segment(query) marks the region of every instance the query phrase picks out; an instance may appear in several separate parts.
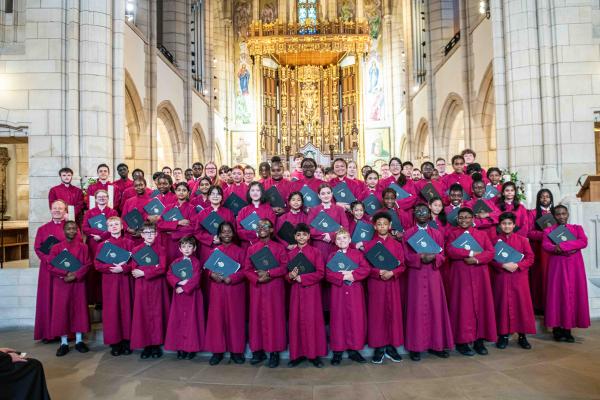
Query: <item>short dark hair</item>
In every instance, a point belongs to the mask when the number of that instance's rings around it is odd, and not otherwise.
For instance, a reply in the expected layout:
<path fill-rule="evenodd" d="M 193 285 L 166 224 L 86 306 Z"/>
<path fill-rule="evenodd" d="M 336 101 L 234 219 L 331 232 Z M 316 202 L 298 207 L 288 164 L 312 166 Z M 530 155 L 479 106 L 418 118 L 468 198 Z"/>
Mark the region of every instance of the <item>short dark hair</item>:
<path fill-rule="evenodd" d="M 464 212 L 468 213 L 469 214 L 473 217 L 474 215 L 474 213 L 472 209 L 468 207 L 461 207 L 458 212 L 457 215 L 459 215 Z"/>
<path fill-rule="evenodd" d="M 263 184 L 257 181 L 253 181 L 248 185 L 248 189 L 246 193 L 246 200 L 248 204 L 252 204 L 252 200 L 250 196 L 250 189 L 254 186 L 258 186 L 260 190 L 261 194 L 260 200 L 260 204 L 262 204 L 266 203 L 267 199 L 265 195 L 265 190 Z"/>
<path fill-rule="evenodd" d="M 137 173 L 138 173 L 138 172 L 142 174 L 143 177 L 145 175 L 143 170 L 138 168 L 134 169 L 132 172 L 132 176 Z"/>
<path fill-rule="evenodd" d="M 455 183 L 451 185 L 449 189 L 449 193 L 453 191 L 460 191 L 461 193 L 465 191 L 464 190 L 462 186 L 459 183 Z"/>
<path fill-rule="evenodd" d="M 224 221 L 220 223 L 217 230 L 217 236 L 221 234 L 223 229 L 225 226 L 229 226 L 234 234 L 235 234 L 235 229 L 234 225 L 230 222 L 226 221 Z"/>
<path fill-rule="evenodd" d="M 110 169 L 108 165 L 104 163 L 102 163 L 98 165 L 97 168 L 97 173 L 99 169 L 103 167 L 107 168 L 110 172 Z"/>
<path fill-rule="evenodd" d="M 498 221 L 499 223 L 504 220 L 507 219 L 513 220 L 511 221 L 514 223 L 516 223 L 516 217 L 514 213 L 510 212 L 504 212 L 500 214 Z"/>
<path fill-rule="evenodd" d="M 195 166 L 200 166 L 203 170 L 204 166 L 201 162 L 194 162 L 192 165 L 192 169 Z"/>
<path fill-rule="evenodd" d="M 68 167 L 62 167 L 58 172 L 59 177 L 62 173 L 69 173 L 73 175 L 74 174 L 72 169 Z"/>
<path fill-rule="evenodd" d="M 556 206 L 555 206 L 553 210 L 553 215 L 556 215 L 557 210 L 560 209 L 564 209 L 568 213 L 569 211 L 567 207 L 564 205 L 560 204 Z"/>
<path fill-rule="evenodd" d="M 478 163 L 473 163 L 468 166 L 466 170 L 467 174 L 470 175 L 475 172 L 481 172 L 482 170 L 481 165 Z"/>
<path fill-rule="evenodd" d="M 453 165 L 456 160 L 462 160 L 463 162 L 465 161 L 463 156 L 461 155 L 456 155 L 452 157 L 451 162 Z"/>
<path fill-rule="evenodd" d="M 119 163 L 117 166 L 117 170 L 122 167 L 127 167 L 125 168 L 129 169 L 128 165 L 124 163 Z"/>
<path fill-rule="evenodd" d="M 157 231 L 157 227 L 155 223 L 148 221 L 144 221 L 140 229 L 140 232 L 144 230 L 145 229 L 151 229 L 155 231 Z"/>
<path fill-rule="evenodd" d="M 377 212 L 372 218 L 372 221 L 374 225 L 378 220 L 383 218 L 384 219 L 388 220 L 388 222 L 392 223 L 392 218 L 389 213 L 384 211 L 379 211 L 381 212 Z"/>
<path fill-rule="evenodd" d="M 188 192 L 190 191 L 189 185 L 185 182 L 180 182 L 176 184 L 175 189 L 177 189 L 181 186 L 185 187 Z"/>
<path fill-rule="evenodd" d="M 294 230 L 294 234 L 301 232 L 308 233 L 310 236 L 310 227 L 305 223 L 300 223 L 298 224 L 297 224 Z"/>
<path fill-rule="evenodd" d="M 476 154 L 472 149 L 468 148 L 467 148 L 463 150 L 462 151 L 460 155 L 463 156 L 466 154 L 472 154 L 476 159 Z"/>
<path fill-rule="evenodd" d="M 180 247 L 185 244 L 190 244 L 195 247 L 196 247 L 196 239 L 192 236 L 185 236 L 178 240 L 178 242 Z"/>

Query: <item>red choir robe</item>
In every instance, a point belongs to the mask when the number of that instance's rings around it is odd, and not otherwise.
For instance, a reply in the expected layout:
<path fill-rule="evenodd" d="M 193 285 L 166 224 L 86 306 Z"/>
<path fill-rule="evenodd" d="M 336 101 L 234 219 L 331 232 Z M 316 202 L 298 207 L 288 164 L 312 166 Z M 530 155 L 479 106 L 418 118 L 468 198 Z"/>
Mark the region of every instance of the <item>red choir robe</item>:
<path fill-rule="evenodd" d="M 355 281 L 349 284 L 343 281 L 343 274 L 326 269 L 325 278 L 331 284 L 330 297 L 330 319 L 329 326 L 330 346 L 332 351 L 362 350 L 366 342 L 367 322 L 364 287 L 363 281 L 369 277 L 371 268 L 361 252 L 354 249 L 347 249 L 344 254 L 359 266 L 352 272 Z M 330 254 L 327 261 L 334 257 L 339 250 Z"/>
<path fill-rule="evenodd" d="M 245 251 L 234 244 L 226 245 L 222 244 L 216 247 L 235 261 L 240 263 L 240 269 L 228 277 L 232 280 L 230 284 L 212 282 L 209 299 L 206 329 L 206 339 L 205 350 L 214 353 L 222 353 L 226 352 L 237 353 L 244 353 L 246 345 L 246 291 L 245 272 L 242 266 L 245 259 Z M 211 270 L 206 270 L 205 279 L 210 279 Z"/>
<path fill-rule="evenodd" d="M 418 192 L 416 192 L 415 187 L 414 181 L 407 179 L 407 180 L 404 186 L 401 186 L 403 190 L 409 193 L 411 196 L 404 199 L 398 199 L 396 202 L 398 208 L 412 215 L 412 210 L 417 202 L 418 200 Z"/>
<path fill-rule="evenodd" d="M 348 176 L 344 176 L 340 178 L 336 176 L 328 182 L 332 188 L 334 188 L 339 184 L 343 182 L 345 182 L 350 190 L 354 196 L 358 198 L 358 196 L 362 190 L 363 188 L 362 184 L 359 184 L 358 181 L 352 179 L 347 177 Z"/>
<path fill-rule="evenodd" d="M 91 266 L 91 261 L 88 251 L 87 246 L 81 242 L 80 238 L 75 237 L 71 242 L 65 240 L 57 244 L 50 250 L 49 260 L 53 259 L 61 252 L 66 249 L 81 263 L 81 268 L 75 272 L 75 280 L 70 282 L 65 282 L 64 279 L 67 275 L 67 271 L 53 267 L 49 262 L 48 268 L 53 277 L 52 304 L 52 319 L 50 324 L 51 336 L 56 337 L 79 332 L 85 333 L 90 331 L 88 306 L 87 305 L 85 277 Z"/>
<path fill-rule="evenodd" d="M 283 199 L 287 206 L 288 199 L 291 192 L 292 192 L 293 186 L 291 182 L 283 178 L 278 181 L 271 178 L 266 179 L 263 184 L 265 191 L 270 189 L 271 187 L 275 186 L 278 191 Z"/>
<path fill-rule="evenodd" d="M 291 172 L 291 174 L 290 178 L 292 182 L 297 181 L 304 179 L 303 171 L 301 170 L 293 169 L 295 170 Z"/>
<path fill-rule="evenodd" d="M 275 240 L 281 244 L 286 248 L 289 246 L 289 243 L 279 237 L 277 234 L 285 222 L 288 222 L 294 226 L 294 227 L 300 223 L 307 223 L 307 216 L 301 209 L 295 213 L 291 211 L 286 212 L 276 219 L 277 221 L 275 227 L 274 234 Z"/>
<path fill-rule="evenodd" d="M 135 237 L 128 232 L 127 233 L 128 226 L 125 217 L 128 213 L 136 209 L 137 209 L 146 221 L 148 215 L 144 208 L 149 202 L 151 199 L 148 194 L 139 195 L 135 194 L 137 195 L 131 198 L 126 201 L 121 213 L 123 228 L 126 237 L 132 241 L 136 245 L 143 244 L 143 238 L 139 237 Z"/>
<path fill-rule="evenodd" d="M 279 243 L 269 240 L 266 244 L 260 241 L 248 248 L 244 262 L 244 271 L 249 283 L 249 341 L 250 349 L 254 352 L 262 350 L 266 352 L 278 352 L 283 351 L 287 348 L 286 329 L 285 300 L 284 277 L 287 273 L 288 253 Z M 266 246 L 269 248 L 280 265 L 268 271 L 272 279 L 265 283 L 258 283 L 258 275 L 251 261 L 250 257 Z"/>
<path fill-rule="evenodd" d="M 414 223 L 412 211 L 409 211 L 398 208 L 397 205 L 394 209 L 389 209 L 385 207 L 376 212 L 394 212 L 398 215 L 399 219 L 404 231 L 415 225 Z"/>
<path fill-rule="evenodd" d="M 235 218 L 232 211 L 220 205 L 216 210 L 211 206 L 195 215 L 194 220 L 194 235 L 199 244 L 196 254 L 202 266 L 215 246 L 213 242 L 215 235 L 210 234 L 200 223 L 212 212 L 215 211 L 223 220 L 235 225 Z"/>
<path fill-rule="evenodd" d="M 452 185 L 456 183 L 460 184 L 463 189 L 463 191 L 472 197 L 472 180 L 471 176 L 464 173 L 459 174 L 455 172 L 450 173 L 446 175 L 441 179 L 444 185 L 445 190 L 443 191 L 448 191 Z"/>
<path fill-rule="evenodd" d="M 421 192 L 427 184 L 431 183 L 438 193 L 439 194 L 443 204 L 445 206 L 449 204 L 449 200 L 444 183 L 439 180 L 430 179 L 430 180 L 424 178 L 414 183 L 414 189 L 416 193 L 417 197 L 417 203 L 422 204 L 428 204 L 427 199 L 426 201 Z"/>
<path fill-rule="evenodd" d="M 121 194 L 122 196 L 126 189 L 134 187 L 133 186 L 133 180 L 126 178 L 125 179 L 119 178 L 113 182 L 113 186 L 114 185 L 116 189 L 118 189 Z"/>
<path fill-rule="evenodd" d="M 131 259 L 131 270 L 138 269 L 144 271 L 144 276 L 134 279 L 133 312 L 131 326 L 131 349 L 142 349 L 147 346 L 163 345 L 169 314 L 169 295 L 165 275 L 167 267 L 164 249 L 159 242 L 157 238 L 151 247 L 159 257 L 159 264 L 152 266 L 139 266 L 135 260 Z M 146 243 L 133 247 L 132 255 L 146 247 Z"/>
<path fill-rule="evenodd" d="M 499 201 L 495 203 L 500 213 L 507 212 L 512 212 L 516 217 L 516 225 L 515 232 L 527 238 L 530 225 L 528 211 L 523 204 L 519 204 L 519 206 L 515 211 L 514 203 L 505 203 L 504 206 L 504 210 L 503 210 Z"/>
<path fill-rule="evenodd" d="M 201 206 L 203 210 L 210 207 L 210 202 L 207 197 L 205 199 L 204 195 L 201 194 L 196 196 L 191 197 L 190 203 L 195 209 L 197 206 Z"/>
<path fill-rule="evenodd" d="M 381 280 L 379 268 L 371 268 L 368 282 L 368 346 L 374 348 L 383 347 L 389 345 L 396 347 L 400 346 L 404 343 L 403 328 L 403 317 L 401 299 L 400 276 L 405 269 L 404 254 L 402 244 L 389 235 L 384 239 L 377 234 L 372 240 L 365 243 L 365 254 L 380 241 L 399 261 L 399 265 L 392 270 L 394 276 L 387 281 Z"/>
<path fill-rule="evenodd" d="M 400 175 L 396 176 L 391 175 L 390 177 L 380 179 L 378 182 L 377 189 L 380 192 L 382 192 L 392 184 L 392 183 L 396 183 Z"/>
<path fill-rule="evenodd" d="M 466 344 L 479 339 L 484 339 L 488 341 L 495 341 L 497 333 L 494 311 L 493 295 L 490 281 L 488 264 L 494 258 L 494 248 L 489 238 L 486 234 L 475 229 L 464 229 L 457 227 L 447 233 L 445 252 L 450 261 L 450 293 L 448 301 L 451 324 L 454 335 L 455 344 Z M 478 264 L 470 265 L 465 263 L 464 259 L 469 257 L 469 251 L 455 248 L 451 243 L 465 231 L 469 231 L 484 251 L 474 257 L 478 260 Z"/>
<path fill-rule="evenodd" d="M 200 283 L 202 279 L 203 269 L 198 260 L 193 255 L 190 259 L 192 263 L 192 276 L 185 285 L 178 285 L 180 279 L 172 273 L 170 267 L 167 272 L 167 281 L 173 287 L 173 291 L 166 335 L 164 345 L 165 349 L 171 351 L 197 352 L 204 349 L 205 339 L 205 326 L 203 296 Z M 184 293 L 178 294 L 175 290 L 178 286 L 182 288 Z M 173 262 L 175 263 L 181 261 L 184 257 L 180 257 Z"/>
<path fill-rule="evenodd" d="M 542 245 L 544 251 L 550 253 L 549 258 L 545 316 L 545 325 L 550 328 L 558 327 L 566 329 L 577 328 L 586 328 L 590 326 L 590 316 L 588 298 L 586 272 L 581 250 L 587 247 L 587 238 L 581 225 L 567 224 L 566 228 L 575 236 L 575 240 L 567 241 L 560 244 L 563 253 L 558 254 L 554 253 L 555 244 L 549 239 L 548 235 L 556 226 L 550 227 L 545 230 Z"/>
<path fill-rule="evenodd" d="M 178 202 L 177 197 L 173 192 L 169 191 L 165 193 L 159 193 L 155 198 L 159 200 L 166 207 L 164 208 L 168 208 L 172 206 L 176 203 Z"/>
<path fill-rule="evenodd" d="M 196 216 L 195 208 L 191 205 L 189 201 L 185 201 L 181 204 L 177 201 L 164 209 L 163 215 L 174 208 L 178 208 L 183 216 L 183 218 L 191 222 L 187 226 L 179 225 L 177 221 L 165 221 L 162 216 L 161 216 L 157 222 L 157 228 L 160 235 L 159 237 L 162 247 L 166 252 L 166 256 L 165 265 L 170 265 L 174 259 L 178 258 L 181 254 L 179 250 L 179 240 L 186 236 L 193 236 L 195 229 L 194 217 Z"/>
<path fill-rule="evenodd" d="M 424 229 L 442 249 L 441 253 L 437 254 L 434 261 L 429 264 L 424 264 L 421 260 L 421 256 L 408 243 L 408 239 L 422 228 L 416 226 L 407 230 L 403 239 L 405 257 L 407 269 L 407 303 L 405 307 L 406 312 L 405 325 L 405 342 L 404 346 L 408 351 L 421 352 L 431 349 L 441 351 L 455 347 L 446 298 L 440 268 L 443 264 L 445 259 L 444 249 L 444 238 L 441 232 L 428 226 Z"/>
<path fill-rule="evenodd" d="M 95 183 L 90 185 L 87 189 L 86 193 L 89 205 L 89 198 L 93 197 L 97 190 L 104 190 L 108 192 L 108 187 L 113 185 L 113 191 L 114 195 L 112 204 L 114 208 L 118 210 L 120 205 L 121 197 L 121 193 L 118 189 L 112 182 L 108 181 L 103 183 L 99 180 Z"/>
<path fill-rule="evenodd" d="M 495 204 L 495 201 L 490 199 L 482 199 L 492 210 L 487 218 L 480 218 L 475 215 L 473 221 L 475 225 L 475 228 L 486 233 L 491 240 L 497 235 L 496 227 L 499 222 L 498 219 L 501 213 Z M 473 197 L 472 199 L 465 202 L 463 206 L 473 209 L 474 205 L 480 199 Z"/>
<path fill-rule="evenodd" d="M 247 201 L 247 194 L 249 187 L 245 182 L 242 182 L 238 184 L 237 183 L 233 183 L 227 187 L 224 191 L 223 197 L 223 201 L 227 200 L 228 197 L 233 193 L 235 194 L 242 199 L 242 200 Z"/>
<path fill-rule="evenodd" d="M 315 268 L 315 272 L 300 274 L 301 282 L 291 281 L 286 273 L 286 279 L 291 285 L 289 305 L 289 351 L 291 360 L 303 357 L 310 359 L 327 355 L 327 346 L 320 282 L 324 276 L 324 263 L 313 247 L 307 245 L 301 249 L 297 247 L 289 252 L 288 257 L 290 261 L 301 252 Z"/>
<path fill-rule="evenodd" d="M 131 336 L 132 300 L 131 264 L 127 263 L 123 265 L 123 272 L 119 273 L 114 273 L 109 270 L 114 264 L 106 264 L 96 259 L 94 262 L 96 270 L 102 273 L 102 296 L 103 302 L 102 317 L 103 325 L 104 343 L 108 345 L 118 344 L 123 340 L 129 340 Z M 128 251 L 132 250 L 135 244 L 131 241 L 122 235 L 118 238 L 110 237 L 107 241 Z"/>
<path fill-rule="evenodd" d="M 245 249 L 254 244 L 259 240 L 256 230 L 248 230 L 243 227 L 241 223 L 243 220 L 254 212 L 258 215 L 260 219 L 269 219 L 274 227 L 276 223 L 276 216 L 271 207 L 268 203 L 259 204 L 258 207 L 251 203 L 240 210 L 236 218 L 236 229 L 237 235 L 241 242 L 241 246 Z"/>
<path fill-rule="evenodd" d="M 44 241 L 51 235 L 61 242 L 65 240 L 64 231 L 64 225 L 65 221 L 58 222 L 50 221 L 37 229 L 34 245 L 34 250 L 40 261 L 38 276 L 36 303 L 36 310 L 34 330 L 34 340 L 43 340 L 41 339 L 52 340 L 55 336 L 51 333 L 52 310 L 53 288 L 54 279 L 49 269 L 49 264 L 51 260 L 50 256 L 43 253 L 40 249 Z"/>
<path fill-rule="evenodd" d="M 83 191 L 79 188 L 71 184 L 67 185 L 62 183 L 58 185 L 51 188 L 48 194 L 49 206 L 51 207 L 52 203 L 57 200 L 62 200 L 66 202 L 68 206 L 74 206 L 75 216 L 73 216 L 73 220 L 79 221 L 78 218 L 81 214 L 85 206 Z"/>
<path fill-rule="evenodd" d="M 549 260 L 549 253 L 542 249 L 542 241 L 545 233 L 536 224 L 537 214 L 535 209 L 528 211 L 529 223 L 529 228 L 527 235 L 534 253 L 534 263 L 529 270 L 530 278 L 530 289 L 534 310 L 543 312 L 545 308 L 547 285 L 547 279 Z M 542 209 L 542 216 L 551 212 L 550 210 Z"/>
<path fill-rule="evenodd" d="M 88 247 L 90 259 L 94 261 L 99 246 L 111 236 L 109 232 L 98 229 L 90 226 L 88 220 L 99 215 L 104 215 L 107 219 L 113 216 L 118 216 L 117 211 L 107 206 L 102 210 L 97 206 L 85 212 L 82 225 L 82 230 L 86 237 L 86 242 Z M 88 304 L 94 304 L 101 303 L 102 296 L 101 291 L 101 274 L 94 268 L 90 268 L 86 275 L 86 292 L 88 299 Z M 95 235 L 100 236 L 101 240 L 97 241 L 90 235 Z"/>
<path fill-rule="evenodd" d="M 293 191 L 300 191 L 306 185 L 318 195 L 319 193 L 319 186 L 326 182 L 317 178 L 313 177 L 311 178 L 307 178 L 303 177 L 302 179 L 292 182 L 291 186 Z M 310 208 L 305 206 L 305 210 Z"/>
<path fill-rule="evenodd" d="M 368 196 L 372 194 L 376 196 L 376 197 L 382 205 L 383 203 L 382 198 L 382 194 L 381 190 L 377 189 L 378 188 L 372 189 L 370 188 L 365 185 L 365 187 L 361 190 L 357 196 L 356 195 L 358 201 L 364 202 L 364 201 Z"/>
<path fill-rule="evenodd" d="M 500 239 L 525 256 L 518 264 L 519 268 L 512 273 L 504 269 L 501 265 L 493 259 L 490 264 L 494 269 L 493 289 L 496 320 L 498 335 L 508 335 L 513 333 L 532 334 L 536 333 L 535 319 L 529 289 L 528 271 L 534 260 L 534 255 L 527 238 L 520 235 L 499 233 L 493 242 L 494 244 Z"/>
<path fill-rule="evenodd" d="M 136 196 L 137 195 L 135 190 L 134 187 L 129 187 L 125 189 L 125 190 L 121 195 L 121 197 L 119 205 L 119 210 L 123 210 L 124 208 L 125 202 L 129 199 Z M 145 191 L 146 195 L 150 196 L 150 194 L 154 191 L 151 189 L 146 187 Z"/>
<path fill-rule="evenodd" d="M 486 183 L 486 187 L 488 186 L 492 186 L 497 190 L 499 194 L 502 192 L 502 183 L 497 183 L 499 184 L 494 185 L 490 182 L 489 181 Z M 494 198 L 494 199 L 498 197 L 499 195 Z"/>
<path fill-rule="evenodd" d="M 336 222 L 342 226 L 345 230 L 349 231 L 349 223 L 344 208 L 335 204 L 331 204 L 327 209 L 322 203 L 317 206 L 312 208 L 308 214 L 307 218 L 307 222 L 309 225 L 313 221 L 320 211 L 324 211 L 328 215 Z M 310 226 L 310 230 L 312 242 L 312 246 L 318 250 L 321 256 L 322 261 L 325 261 L 330 253 L 336 249 L 335 242 L 336 233 L 332 232 L 328 233 L 331 239 L 330 243 L 323 241 L 325 234 Z"/>

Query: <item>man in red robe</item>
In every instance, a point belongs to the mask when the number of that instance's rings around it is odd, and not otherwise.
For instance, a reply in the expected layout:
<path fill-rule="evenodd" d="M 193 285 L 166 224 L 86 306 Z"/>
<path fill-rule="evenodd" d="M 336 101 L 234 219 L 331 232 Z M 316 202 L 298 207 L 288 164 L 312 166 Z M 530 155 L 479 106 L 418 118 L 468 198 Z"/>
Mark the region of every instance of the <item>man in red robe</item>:
<path fill-rule="evenodd" d="M 90 200 L 94 195 L 95 191 L 101 189 L 106 190 L 110 195 L 111 191 L 108 187 L 112 187 L 113 195 L 111 199 L 109 196 L 109 204 L 112 208 L 119 209 L 120 202 L 121 196 L 121 192 L 113 184 L 109 179 L 110 170 L 107 164 L 102 163 L 98 165 L 97 169 L 98 179 L 97 181 L 89 186 L 87 190 L 88 205 L 90 204 Z"/>
<path fill-rule="evenodd" d="M 56 200 L 62 200 L 68 205 L 66 206 L 73 206 L 75 215 L 71 216 L 73 220 L 77 221 L 81 214 L 84 208 L 84 200 L 83 191 L 79 188 L 71 184 L 73 176 L 73 171 L 69 168 L 63 168 L 59 170 L 59 175 L 62 183 L 51 188 L 48 194 L 49 206 L 51 207 Z"/>
<path fill-rule="evenodd" d="M 129 173 L 129 169 L 127 165 L 121 162 L 117 167 L 117 172 L 120 178 L 116 180 L 112 183 L 118 190 L 122 195 L 127 188 L 133 187 L 133 180 L 128 178 Z"/>

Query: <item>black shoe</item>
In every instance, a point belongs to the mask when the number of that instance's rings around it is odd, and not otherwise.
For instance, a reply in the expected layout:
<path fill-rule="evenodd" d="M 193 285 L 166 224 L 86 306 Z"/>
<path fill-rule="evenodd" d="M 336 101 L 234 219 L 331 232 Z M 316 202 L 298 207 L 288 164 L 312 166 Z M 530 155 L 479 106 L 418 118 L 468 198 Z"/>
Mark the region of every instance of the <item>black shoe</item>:
<path fill-rule="evenodd" d="M 77 344 L 76 342 L 75 348 L 78 352 L 82 353 L 86 353 L 89 352 L 89 349 L 87 345 L 83 342 L 78 342 Z"/>
<path fill-rule="evenodd" d="M 250 362 L 251 365 L 256 365 L 260 363 L 261 363 L 267 359 L 265 352 L 261 350 L 262 351 L 253 352 L 253 354 L 252 358 Z"/>
<path fill-rule="evenodd" d="M 155 359 L 162 357 L 163 353 L 163 352 L 160 346 L 153 346 L 151 357 Z"/>
<path fill-rule="evenodd" d="M 120 355 L 122 354 L 121 350 L 121 346 L 119 344 L 117 345 L 111 345 L 111 350 L 110 354 L 115 357 Z"/>
<path fill-rule="evenodd" d="M 555 341 L 560 342 L 563 338 L 564 333 L 562 328 L 556 327 L 554 328 L 553 329 L 553 338 Z"/>
<path fill-rule="evenodd" d="M 488 351 L 485 346 L 483 339 L 479 339 L 475 341 L 474 344 L 473 348 L 476 353 L 480 355 L 488 355 Z"/>
<path fill-rule="evenodd" d="M 61 344 L 59 348 L 57 349 L 56 354 L 57 357 L 61 357 L 67 354 L 70 350 L 68 344 Z"/>
<path fill-rule="evenodd" d="M 385 349 L 385 357 L 397 363 L 402 361 L 402 358 L 398 353 L 395 347 L 390 345 L 387 345 Z"/>
<path fill-rule="evenodd" d="M 152 346 L 146 346 L 142 352 L 140 356 L 141 359 L 147 359 L 151 357 L 152 355 Z"/>
<path fill-rule="evenodd" d="M 132 354 L 132 351 L 130 347 L 130 342 L 129 340 L 125 340 L 121 342 L 121 351 L 120 349 L 121 354 L 125 355 L 129 355 Z"/>
<path fill-rule="evenodd" d="M 320 357 L 316 357 L 316 358 L 309 360 L 316 368 L 323 368 L 324 366 L 323 362 L 321 361 Z"/>
<path fill-rule="evenodd" d="M 417 362 L 421 360 L 420 352 L 414 352 L 412 350 L 409 354 L 410 359 Z"/>
<path fill-rule="evenodd" d="M 181 359 L 180 360 L 184 358 L 183 356 L 183 352 L 181 351 L 177 351 L 177 359 Z"/>
<path fill-rule="evenodd" d="M 209 365 L 214 366 L 219 364 L 223 359 L 223 353 L 213 353 L 209 361 Z"/>
<path fill-rule="evenodd" d="M 384 356 L 385 356 L 385 348 L 383 347 L 379 347 L 375 349 L 374 352 L 371 362 L 375 364 L 382 364 Z"/>
<path fill-rule="evenodd" d="M 354 350 L 349 350 L 348 353 L 348 358 L 353 361 L 359 363 L 366 363 L 367 361 L 365 359 L 358 351 Z"/>
<path fill-rule="evenodd" d="M 231 353 L 231 360 L 236 364 L 244 364 L 245 362 L 245 358 L 243 354 L 241 353 Z"/>
<path fill-rule="evenodd" d="M 518 343 L 521 348 L 526 349 L 528 350 L 532 348 L 525 335 L 523 334 L 519 334 L 518 341 Z"/>
<path fill-rule="evenodd" d="M 440 351 L 430 349 L 429 348 L 428 353 L 436 356 L 440 358 L 449 358 L 449 354 L 448 352 L 444 350 Z"/>
<path fill-rule="evenodd" d="M 331 360 L 331 365 L 336 365 L 334 366 L 340 365 L 342 360 L 343 352 L 336 351 L 338 352 L 333 352 L 333 356 Z"/>
<path fill-rule="evenodd" d="M 292 368 L 297 366 L 299 365 L 307 359 L 304 357 L 299 357 L 299 358 L 292 360 L 291 359 L 288 363 L 288 367 Z"/>
<path fill-rule="evenodd" d="M 475 354 L 475 352 L 470 348 L 468 344 L 457 344 L 456 346 L 456 350 L 461 354 L 465 356 L 474 356 Z"/>
<path fill-rule="evenodd" d="M 271 368 L 275 368 L 279 366 L 280 360 L 280 356 L 278 352 L 271 352 L 269 358 L 268 367 Z"/>
<path fill-rule="evenodd" d="M 499 349 L 504 349 L 507 347 L 509 340 L 509 339 L 508 335 L 499 335 L 496 343 L 496 347 Z"/>
<path fill-rule="evenodd" d="M 185 358 L 188 360 L 191 360 L 195 358 L 196 356 L 196 352 L 190 352 L 188 353 L 187 354 Z"/>
<path fill-rule="evenodd" d="M 573 343 L 575 342 L 575 338 L 572 336 L 571 331 L 570 329 L 563 329 L 563 338 L 569 343 Z"/>

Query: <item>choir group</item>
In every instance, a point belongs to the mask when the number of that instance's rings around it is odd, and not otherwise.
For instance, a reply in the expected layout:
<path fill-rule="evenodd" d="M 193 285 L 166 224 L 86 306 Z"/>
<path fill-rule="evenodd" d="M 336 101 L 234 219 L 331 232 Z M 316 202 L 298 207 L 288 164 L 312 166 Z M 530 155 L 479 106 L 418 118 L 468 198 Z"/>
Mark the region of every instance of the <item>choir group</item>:
<path fill-rule="evenodd" d="M 142 358 L 161 358 L 163 349 L 177 352 L 177 359 L 193 359 L 198 351 L 211 352 L 210 365 L 217 365 L 228 351 L 232 363 L 242 364 L 247 343 L 252 353 L 251 365 L 279 366 L 279 353 L 288 349 L 292 368 L 307 359 L 316 367 L 324 366 L 320 358 L 332 351 L 331 365 L 340 365 L 344 351 L 354 362 L 367 362 L 360 353 L 367 344 L 373 351 L 371 362 L 402 361 L 396 349 L 402 345 L 416 362 L 424 351 L 445 359 L 453 347 L 464 356 L 487 355 L 486 342 L 494 342 L 499 349 L 507 347 L 510 335 L 518 334 L 518 346 L 531 349 L 526 335 L 536 333 L 535 313 L 543 314 L 546 327 L 552 328 L 555 341 L 574 342 L 570 329 L 590 326 L 585 270 L 581 250 L 588 245 L 582 226 L 569 224 L 567 207 L 554 204 L 550 190 L 539 190 L 534 210 L 519 202 L 518 189 L 512 181 L 503 182 L 499 168 L 482 169 L 469 149 L 452 158 L 453 173 L 445 173 L 445 159 L 423 163 L 418 169 L 394 156 L 380 171 L 364 165 L 359 176 L 356 163 L 339 158 L 324 170 L 312 159 L 298 154 L 289 173 L 278 156 L 259 166 L 259 181 L 252 166 L 221 166 L 196 163 L 188 170 L 166 168 L 152 176 L 153 185 L 149 188 L 143 171 L 135 169 L 130 180 L 126 164 L 117 166 L 119 178 L 111 183 L 107 164 L 97 166 L 98 180 L 83 191 L 71 184 L 73 172 L 67 167 L 58 171 L 62 182 L 48 192 L 52 220 L 38 229 L 34 249 L 41 260 L 34 337 L 47 343 L 61 337 L 57 357 L 69 353 L 68 339 L 74 337 L 76 351 L 88 352 L 82 335 L 90 330 L 88 304 L 102 309 L 103 337 L 113 356 L 126 355 L 139 348 Z"/>

